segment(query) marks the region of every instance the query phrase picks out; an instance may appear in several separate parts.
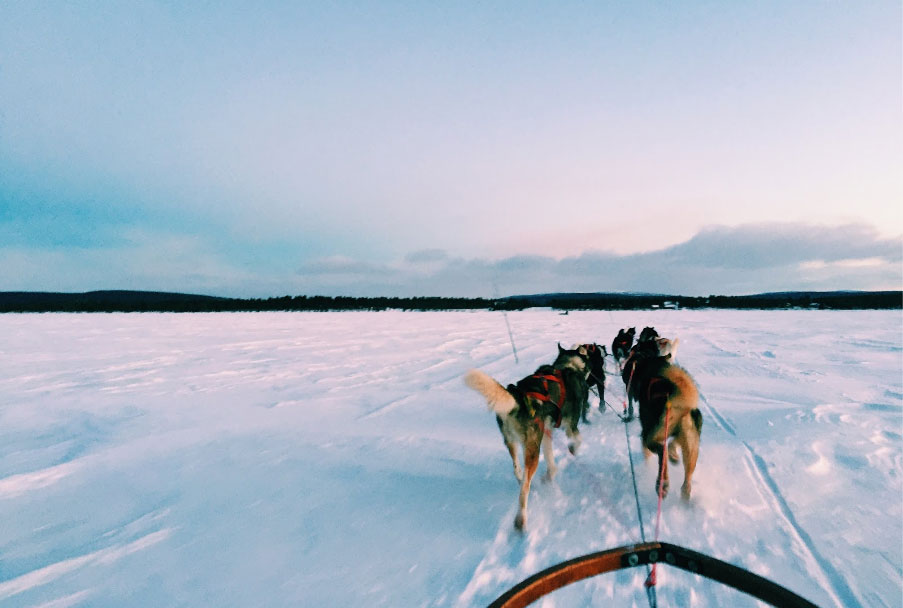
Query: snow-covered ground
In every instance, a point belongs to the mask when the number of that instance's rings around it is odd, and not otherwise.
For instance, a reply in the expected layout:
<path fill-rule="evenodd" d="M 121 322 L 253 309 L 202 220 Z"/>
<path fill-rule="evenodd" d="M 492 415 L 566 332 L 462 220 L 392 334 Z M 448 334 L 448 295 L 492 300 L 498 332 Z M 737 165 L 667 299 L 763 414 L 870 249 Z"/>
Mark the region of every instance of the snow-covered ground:
<path fill-rule="evenodd" d="M 900 311 L 680 311 L 556 313 L 545 309 L 508 314 L 520 361 L 516 365 L 503 316 L 498 312 L 0 315 L 0 606 L 75 606 L 483 606 L 527 575 L 572 557 L 641 540 L 628 460 L 625 427 L 612 413 L 593 412 L 579 456 L 567 456 L 563 434 L 554 437 L 561 472 L 554 482 L 533 484 L 526 534 L 512 529 L 518 486 L 492 415 L 460 378 L 469 367 L 479 367 L 507 384 L 555 357 L 557 342 L 611 342 L 619 327 L 653 325 L 665 336 L 681 338 L 678 360 L 694 375 L 704 395 L 702 445 L 691 500 L 684 504 L 675 490 L 664 503 L 661 539 L 716 556 L 774 580 L 822 606 L 903 606 L 903 355 Z M 538 602 L 538 606 L 646 606 L 643 568 L 607 574 L 565 588 Z M 660 606 L 756 606 L 747 596 L 683 571 L 662 568 L 657 589 Z M 647 537 L 653 530 L 655 462 L 643 460 L 635 421 L 628 426 Z M 624 392 L 619 379 L 610 376 L 606 397 L 619 408 Z M 672 485 L 683 479 L 677 466 Z"/>

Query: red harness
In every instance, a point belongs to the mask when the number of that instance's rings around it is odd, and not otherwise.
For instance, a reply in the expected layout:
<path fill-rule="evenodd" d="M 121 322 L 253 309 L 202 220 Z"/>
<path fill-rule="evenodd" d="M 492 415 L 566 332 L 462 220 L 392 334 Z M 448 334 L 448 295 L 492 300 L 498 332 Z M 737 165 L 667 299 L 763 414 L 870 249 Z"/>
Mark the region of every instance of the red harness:
<path fill-rule="evenodd" d="M 560 427 L 562 416 L 563 405 L 566 397 L 566 391 L 562 373 L 559 369 L 550 374 L 535 374 L 527 378 L 540 380 L 542 384 L 542 391 L 524 391 L 525 397 L 531 397 L 539 401 L 550 403 L 557 408 L 558 412 L 556 417 L 555 428 Z M 556 383 L 559 387 L 559 400 L 553 400 L 549 393 L 549 382 Z"/>

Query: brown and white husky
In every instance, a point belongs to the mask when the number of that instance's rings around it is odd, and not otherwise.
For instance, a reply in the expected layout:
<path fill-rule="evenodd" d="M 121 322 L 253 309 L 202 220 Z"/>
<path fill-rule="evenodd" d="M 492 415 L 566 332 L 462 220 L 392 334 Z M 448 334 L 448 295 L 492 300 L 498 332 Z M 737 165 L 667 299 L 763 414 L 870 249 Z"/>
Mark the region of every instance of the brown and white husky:
<path fill-rule="evenodd" d="M 686 370 L 670 361 L 669 356 L 653 356 L 637 360 L 632 373 L 630 392 L 639 403 L 639 415 L 641 426 L 641 436 L 644 448 L 657 455 L 661 474 L 661 489 L 656 483 L 656 489 L 667 495 L 669 485 L 668 461 L 677 462 L 676 448 L 680 446 L 684 468 L 684 481 L 681 489 L 683 498 L 689 498 L 691 491 L 691 482 L 698 458 L 702 418 L 698 406 L 699 392 L 696 383 Z M 664 454 L 664 445 L 668 439 L 672 440 L 668 447 L 668 459 Z"/>

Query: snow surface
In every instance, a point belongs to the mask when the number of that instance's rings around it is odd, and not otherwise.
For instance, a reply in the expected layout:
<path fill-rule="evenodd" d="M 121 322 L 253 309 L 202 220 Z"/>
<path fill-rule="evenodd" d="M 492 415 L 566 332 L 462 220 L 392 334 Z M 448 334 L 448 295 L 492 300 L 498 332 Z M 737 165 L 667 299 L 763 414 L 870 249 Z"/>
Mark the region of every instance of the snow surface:
<path fill-rule="evenodd" d="M 679 361 L 695 376 L 704 396 L 701 452 L 690 502 L 682 502 L 676 489 L 664 502 L 661 538 L 727 560 L 774 580 L 822 606 L 902 606 L 903 587 L 903 402 L 900 311 L 679 311 L 558 313 L 536 309 L 507 314 L 521 362 L 515 363 L 504 319 L 498 312 L 0 315 L 0 606 L 482 606 L 530 574 L 568 558 L 641 540 L 623 425 L 613 414 L 594 411 L 577 458 L 567 455 L 563 432 L 554 437 L 560 472 L 553 483 L 533 483 L 526 534 L 513 530 L 518 487 L 494 420 L 480 397 L 461 382 L 466 369 L 478 367 L 505 383 L 516 381 L 556 355 L 556 343 L 610 342 L 620 327 L 654 325 L 664 336 L 680 338 Z M 600 576 L 569 586 L 538 602 L 537 606 L 647 606 L 640 568 Z M 758 606 L 746 595 L 680 570 L 661 568 L 657 593 L 662 606 Z M 635 421 L 628 429 L 647 536 L 653 531 L 655 461 L 644 462 Z M 619 408 L 625 392 L 618 378 L 611 376 L 607 399 Z M 677 489 L 684 473 L 676 466 L 671 485 Z"/>

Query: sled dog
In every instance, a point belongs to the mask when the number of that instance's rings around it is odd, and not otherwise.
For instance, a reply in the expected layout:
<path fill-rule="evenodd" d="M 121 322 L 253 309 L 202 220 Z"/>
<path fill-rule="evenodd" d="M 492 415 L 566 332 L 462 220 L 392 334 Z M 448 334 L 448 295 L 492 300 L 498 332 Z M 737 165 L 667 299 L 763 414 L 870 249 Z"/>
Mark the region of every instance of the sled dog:
<path fill-rule="evenodd" d="M 596 386 L 599 398 L 599 403 L 598 407 L 600 411 L 604 411 L 605 405 L 604 398 L 605 380 L 604 359 L 608 354 L 605 346 L 593 343 L 574 346 L 574 349 L 582 349 L 587 353 L 588 363 L 586 382 L 589 388 Z M 589 422 L 586 417 L 589 407 L 587 402 L 587 406 L 583 411 L 581 419 L 585 423 Z"/>
<path fill-rule="evenodd" d="M 659 337 L 658 332 L 652 327 L 644 327 L 640 334 L 639 338 L 637 340 L 638 343 L 648 341 Z"/>
<path fill-rule="evenodd" d="M 621 374 L 626 390 L 628 406 L 627 420 L 632 420 L 634 416 L 634 402 L 638 400 L 634 389 L 636 385 L 633 381 L 638 363 L 649 358 L 660 357 L 671 357 L 676 351 L 679 339 L 670 340 L 664 338 L 648 339 L 639 341 L 632 347 L 628 356 L 623 363 Z"/>
<path fill-rule="evenodd" d="M 611 351 L 616 360 L 619 364 L 626 359 L 633 344 L 636 331 L 635 326 L 628 329 L 620 329 L 611 346 Z"/>
<path fill-rule="evenodd" d="M 551 480 L 557 472 L 551 438 L 552 429 L 562 425 L 569 440 L 569 450 L 574 455 L 581 444 L 578 423 L 588 407 L 588 388 L 586 378 L 589 371 L 589 357 L 585 348 L 565 349 L 558 345 L 559 354 L 553 364 L 540 366 L 535 373 L 506 388 L 481 370 L 472 369 L 464 377 L 467 386 L 482 394 L 489 406 L 495 413 L 498 426 L 513 462 L 514 475 L 521 484 L 519 499 L 519 509 L 514 522 L 515 528 L 522 531 L 526 525 L 528 496 L 532 479 L 538 467 L 540 447 L 544 453 L 547 467 L 546 478 Z M 517 444 L 523 445 L 524 463 L 522 468 L 517 455 Z"/>
<path fill-rule="evenodd" d="M 677 445 L 681 450 L 685 474 L 681 492 L 683 498 L 688 499 L 691 492 L 691 479 L 697 462 L 702 424 L 702 415 L 698 408 L 699 392 L 694 380 L 686 370 L 670 361 L 668 356 L 649 356 L 636 361 L 630 390 L 639 403 L 639 412 L 642 442 L 645 449 L 657 455 L 662 477 L 662 494 L 666 496 L 669 486 L 668 461 L 677 462 Z M 664 443 L 671 437 L 667 459 L 664 458 Z M 658 476 L 655 489 L 659 490 Z"/>

